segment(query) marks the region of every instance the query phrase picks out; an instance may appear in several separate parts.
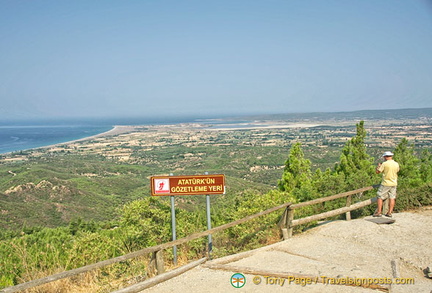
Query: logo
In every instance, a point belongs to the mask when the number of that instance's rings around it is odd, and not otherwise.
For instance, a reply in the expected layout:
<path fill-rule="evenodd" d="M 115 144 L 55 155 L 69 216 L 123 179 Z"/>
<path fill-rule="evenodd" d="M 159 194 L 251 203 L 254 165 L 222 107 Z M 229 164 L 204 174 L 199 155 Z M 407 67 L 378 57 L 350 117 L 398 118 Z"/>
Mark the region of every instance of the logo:
<path fill-rule="evenodd" d="M 231 285 L 235 288 L 239 288 L 243 287 L 246 283 L 246 279 L 244 275 L 239 273 L 235 273 L 237 274 L 232 275 L 230 281 Z"/>
<path fill-rule="evenodd" d="M 170 191 L 170 186 L 169 179 L 154 179 L 155 193 L 169 193 Z"/>

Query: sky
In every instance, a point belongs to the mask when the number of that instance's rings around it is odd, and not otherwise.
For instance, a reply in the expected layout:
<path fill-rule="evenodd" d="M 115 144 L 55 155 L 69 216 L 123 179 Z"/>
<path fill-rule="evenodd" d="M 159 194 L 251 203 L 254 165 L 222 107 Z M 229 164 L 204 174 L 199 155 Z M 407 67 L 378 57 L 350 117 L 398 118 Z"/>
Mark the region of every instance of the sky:
<path fill-rule="evenodd" d="M 194 117 L 199 118 L 235 115 L 346 111 L 384 109 L 421 108 L 432 107 L 432 0 L 222 0 L 214 1 L 192 0 L 177 1 L 161 0 L 52 0 L 0 0 L 0 115 L 1 119 L 145 117 Z"/>

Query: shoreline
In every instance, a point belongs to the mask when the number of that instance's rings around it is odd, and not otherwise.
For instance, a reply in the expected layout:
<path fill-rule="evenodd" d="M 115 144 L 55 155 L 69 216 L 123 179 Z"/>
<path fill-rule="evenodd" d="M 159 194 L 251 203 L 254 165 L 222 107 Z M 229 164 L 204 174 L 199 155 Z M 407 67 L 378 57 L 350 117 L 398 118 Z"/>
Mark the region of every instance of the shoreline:
<path fill-rule="evenodd" d="M 71 144 L 73 143 L 85 141 L 101 137 L 112 136 L 127 133 L 132 131 L 138 127 L 141 127 L 139 126 L 132 126 L 118 125 L 114 125 L 113 128 L 107 131 L 97 134 L 82 138 L 55 144 L 29 149 L 28 150 L 46 149 L 48 148 Z"/>
<path fill-rule="evenodd" d="M 104 132 L 90 136 L 79 139 L 74 140 L 65 142 L 60 144 L 66 144 L 78 142 L 100 137 L 108 136 L 112 136 L 129 132 L 134 130 L 138 127 L 142 127 L 140 126 L 134 126 L 118 125 L 114 125 L 113 128 L 105 132 Z M 59 145 L 59 144 L 55 144 L 51 146 L 55 146 Z"/>
<path fill-rule="evenodd" d="M 170 124 L 152 125 L 154 126 L 163 128 L 176 126 L 181 128 L 190 126 L 189 127 L 211 131 L 230 131 L 241 130 L 264 129 L 279 129 L 290 128 L 309 128 L 318 126 L 323 124 L 305 123 L 285 123 L 278 121 L 250 121 L 252 122 L 230 123 L 207 125 L 199 124 L 191 122 L 187 123 Z M 150 126 L 148 125 L 113 125 L 111 130 L 89 136 L 64 142 L 56 143 L 38 147 L 33 147 L 25 149 L 1 153 L 0 156 L 9 156 L 21 152 L 43 150 L 75 143 L 88 141 L 96 138 L 107 137 L 129 133 L 144 126 Z"/>
<path fill-rule="evenodd" d="M 71 144 L 73 143 L 85 141 L 101 137 L 118 135 L 120 134 L 127 133 L 134 130 L 135 129 L 141 126 L 114 125 L 113 128 L 107 131 L 78 139 L 48 145 L 20 150 L 13 151 L 4 153 L 0 153 L 0 156 L 7 156 L 15 153 L 28 151 L 32 151 L 48 149 L 54 147 Z"/>
<path fill-rule="evenodd" d="M 248 122 L 241 122 L 217 124 L 211 124 L 207 125 L 194 122 L 153 125 L 113 125 L 111 130 L 81 138 L 72 140 L 38 147 L 33 147 L 25 149 L 1 153 L 0 156 L 8 156 L 19 152 L 43 150 L 47 149 L 71 144 L 79 142 L 85 142 L 97 138 L 113 136 L 128 133 L 145 126 L 147 127 L 151 126 L 164 128 L 168 127 L 181 128 L 188 127 L 210 131 L 231 131 L 242 130 L 265 129 L 275 129 L 298 128 L 310 128 L 319 126 L 324 124 L 310 123 L 287 123 L 279 121 L 252 121 Z"/>

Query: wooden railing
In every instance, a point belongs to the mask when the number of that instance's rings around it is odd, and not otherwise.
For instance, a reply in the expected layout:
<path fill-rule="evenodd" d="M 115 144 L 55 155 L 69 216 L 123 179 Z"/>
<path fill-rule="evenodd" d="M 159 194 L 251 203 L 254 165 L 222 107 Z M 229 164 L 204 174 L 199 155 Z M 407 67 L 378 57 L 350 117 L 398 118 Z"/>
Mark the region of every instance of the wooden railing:
<path fill-rule="evenodd" d="M 156 266 L 159 274 L 164 271 L 160 256 L 162 251 L 177 245 L 180 245 L 195 239 L 207 236 L 216 232 L 221 231 L 256 218 L 273 212 L 285 208 L 292 203 L 285 203 L 283 204 L 269 209 L 233 222 L 229 223 L 201 232 L 173 241 L 150 247 L 117 257 L 92 264 L 75 269 L 63 272 L 46 277 L 20 284 L 12 287 L 8 287 L 0 290 L 1 293 L 8 293 L 17 292 L 51 282 L 70 277 L 86 272 L 116 263 L 141 256 L 146 254 L 153 253 L 156 261 L 159 262 Z"/>
<path fill-rule="evenodd" d="M 169 248 L 186 243 L 193 240 L 227 229 L 281 209 L 286 208 L 279 224 L 282 230 L 283 238 L 286 239 L 292 236 L 293 227 L 299 225 L 345 213 L 346 213 L 348 221 L 350 218 L 350 211 L 369 205 L 376 201 L 376 197 L 351 205 L 351 196 L 355 194 L 360 194 L 375 187 L 372 186 L 363 188 L 306 202 L 295 204 L 289 203 L 285 203 L 258 213 L 202 232 L 199 232 L 177 240 L 146 248 L 124 255 L 60 273 L 2 289 L 0 293 L 12 293 L 35 287 L 62 279 L 74 276 L 82 273 L 87 272 L 113 264 L 144 255 L 152 253 L 156 264 L 157 273 L 160 274 L 165 271 L 163 263 L 162 251 Z M 346 207 L 323 213 L 300 219 L 294 219 L 294 209 L 306 206 L 340 198 L 347 197 L 347 202 Z M 202 263 L 204 259 L 201 259 L 197 264 Z"/>
<path fill-rule="evenodd" d="M 352 204 L 352 196 L 357 194 L 362 195 L 366 191 L 373 189 L 376 185 L 367 187 L 351 191 L 330 196 L 296 204 L 288 205 L 279 223 L 279 225 L 282 231 L 283 238 L 286 239 L 292 236 L 294 226 L 296 226 L 331 217 L 345 213 L 346 217 L 346 220 L 351 220 L 351 216 L 350 212 L 357 209 L 361 208 L 376 202 L 376 197 L 360 202 Z M 346 197 L 346 205 L 345 207 L 322 213 L 298 219 L 294 219 L 295 209 L 303 207 L 321 203 L 341 198 L 343 198 Z"/>

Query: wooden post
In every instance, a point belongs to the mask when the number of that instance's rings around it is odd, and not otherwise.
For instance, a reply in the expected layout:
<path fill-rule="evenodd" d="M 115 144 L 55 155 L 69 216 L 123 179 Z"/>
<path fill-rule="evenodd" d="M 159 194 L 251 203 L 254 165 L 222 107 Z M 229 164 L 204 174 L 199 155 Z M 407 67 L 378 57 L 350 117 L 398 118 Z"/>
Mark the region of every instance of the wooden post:
<path fill-rule="evenodd" d="M 157 275 L 161 274 L 165 272 L 163 254 L 163 250 L 158 250 L 154 252 L 153 251 L 152 260 L 154 260 L 156 272 Z"/>
<path fill-rule="evenodd" d="M 289 237 L 288 238 L 287 223 L 287 219 L 288 207 L 286 207 L 279 221 L 278 226 L 280 227 L 282 234 L 283 240 L 287 240 Z"/>
<path fill-rule="evenodd" d="M 288 236 L 288 232 L 287 228 L 282 228 L 281 230 L 282 232 L 283 240 L 287 240 L 289 238 Z"/>
<path fill-rule="evenodd" d="M 157 273 L 158 275 L 163 273 L 165 272 L 164 263 L 163 254 L 163 250 L 159 250 L 155 252 L 156 267 Z"/>
<path fill-rule="evenodd" d="M 292 237 L 293 231 L 293 227 L 292 223 L 294 218 L 294 209 L 289 206 L 287 208 L 287 225 L 286 223 L 287 229 L 287 236 L 288 238 Z"/>
<path fill-rule="evenodd" d="M 346 207 L 352 206 L 351 205 L 352 199 L 352 195 L 348 195 L 346 201 Z M 351 214 L 349 210 L 345 215 L 346 215 L 346 220 L 349 220 L 347 221 L 351 220 Z"/>

